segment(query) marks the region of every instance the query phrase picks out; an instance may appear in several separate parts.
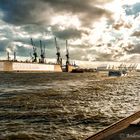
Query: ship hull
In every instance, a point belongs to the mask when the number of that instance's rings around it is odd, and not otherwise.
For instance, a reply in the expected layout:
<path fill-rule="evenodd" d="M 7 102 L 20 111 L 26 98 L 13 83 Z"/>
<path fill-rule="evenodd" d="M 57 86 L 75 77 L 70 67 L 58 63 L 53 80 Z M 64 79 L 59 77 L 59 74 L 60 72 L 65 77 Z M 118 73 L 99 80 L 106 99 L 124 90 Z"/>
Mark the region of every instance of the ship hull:
<path fill-rule="evenodd" d="M 73 65 L 69 65 L 71 64 L 67 65 L 66 66 L 66 70 L 64 71 L 68 72 L 72 72 L 72 69 L 73 71 L 76 67 Z"/>
<path fill-rule="evenodd" d="M 1 61 L 0 64 L 0 71 L 3 72 L 62 72 L 62 69 L 60 65 L 58 64 L 47 64 L 33 63 L 21 62 L 5 61 Z"/>

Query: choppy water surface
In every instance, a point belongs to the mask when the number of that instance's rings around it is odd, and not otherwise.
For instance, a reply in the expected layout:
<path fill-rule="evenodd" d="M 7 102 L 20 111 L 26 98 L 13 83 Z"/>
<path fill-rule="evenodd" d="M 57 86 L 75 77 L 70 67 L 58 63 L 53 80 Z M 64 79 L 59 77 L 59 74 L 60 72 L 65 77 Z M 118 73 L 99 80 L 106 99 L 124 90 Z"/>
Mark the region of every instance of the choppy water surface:
<path fill-rule="evenodd" d="M 0 131 L 1 137 L 9 138 L 14 139 L 18 138 L 35 140 L 79 140 L 84 139 L 90 136 L 98 131 L 119 120 L 133 113 L 140 108 L 140 101 L 139 103 L 140 95 L 140 73 L 133 74 L 132 76 L 116 78 L 107 78 L 98 74 L 92 73 L 83 73 L 79 74 L 65 73 L 44 73 L 40 74 L 32 73 L 14 73 L 10 74 L 6 73 L 1 73 L 0 76 Z"/>

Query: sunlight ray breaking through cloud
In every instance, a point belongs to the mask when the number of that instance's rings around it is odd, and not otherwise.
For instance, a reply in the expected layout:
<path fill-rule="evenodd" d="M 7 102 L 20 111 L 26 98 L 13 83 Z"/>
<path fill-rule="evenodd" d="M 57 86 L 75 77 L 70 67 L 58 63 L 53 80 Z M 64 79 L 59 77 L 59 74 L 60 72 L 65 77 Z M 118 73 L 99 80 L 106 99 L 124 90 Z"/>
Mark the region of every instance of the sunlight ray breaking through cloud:
<path fill-rule="evenodd" d="M 60 0 L 26 0 L 22 1 L 14 0 L 9 1 L 7 0 L 1 0 L 0 3 L 0 49 L 2 57 L 7 49 L 7 48 L 12 50 L 10 52 L 16 48 L 17 54 L 20 56 L 28 57 L 29 52 L 30 40 L 31 36 L 39 48 L 39 40 L 42 40 L 47 48 L 48 52 L 47 53 L 48 58 L 54 58 L 56 51 L 55 53 L 54 37 L 57 37 L 59 43 L 61 47 L 63 53 L 65 49 L 65 39 L 69 40 L 69 47 L 71 51 L 71 59 L 78 60 L 87 60 L 94 61 L 98 60 L 102 61 L 106 60 L 110 61 L 133 61 L 131 60 L 138 62 L 140 57 L 140 38 L 139 40 L 140 32 L 140 26 L 139 22 L 140 18 L 140 4 L 139 0 L 104 0 L 106 1 L 100 0 L 69 0 L 64 1 Z M 109 57 L 105 58 L 106 54 Z M 53 50 L 49 52 L 50 48 Z M 85 49 L 85 51 L 81 50 Z"/>

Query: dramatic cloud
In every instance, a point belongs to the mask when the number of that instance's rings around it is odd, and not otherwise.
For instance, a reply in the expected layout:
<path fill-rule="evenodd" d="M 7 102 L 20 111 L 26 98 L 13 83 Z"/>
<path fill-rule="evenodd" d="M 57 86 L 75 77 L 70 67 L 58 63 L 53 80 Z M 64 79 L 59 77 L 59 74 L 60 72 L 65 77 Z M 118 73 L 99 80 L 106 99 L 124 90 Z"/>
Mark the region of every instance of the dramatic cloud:
<path fill-rule="evenodd" d="M 110 16 L 111 13 L 108 11 L 104 9 L 97 6 L 95 5 L 102 2 L 99 0 L 94 1 L 94 2 L 90 0 L 47 0 L 23 0 L 25 1 L 14 0 L 8 1 L 10 0 L 2 0 L 0 1 L 1 9 L 2 9 L 4 13 L 4 18 L 3 16 L 4 21 L 8 22 L 9 23 L 21 25 L 26 24 L 38 24 L 49 23 L 50 19 L 54 16 L 60 14 L 65 14 L 66 12 L 70 14 L 78 15 L 80 19 L 81 19 L 83 23 L 87 23 L 91 22 L 91 19 L 94 20 L 101 17 L 102 16 Z M 85 19 L 86 17 L 86 21 Z"/>
<path fill-rule="evenodd" d="M 140 31 L 136 31 L 131 35 L 133 36 L 140 37 Z"/>
<path fill-rule="evenodd" d="M 128 29 L 132 27 L 132 24 L 130 23 L 126 23 L 125 21 L 121 20 L 120 21 L 114 24 L 113 27 L 114 28 L 117 30 L 120 30 L 120 28 L 128 28 Z"/>
<path fill-rule="evenodd" d="M 131 54 L 140 54 L 140 44 L 136 44 L 138 45 L 130 45 L 126 47 L 126 51 Z"/>
<path fill-rule="evenodd" d="M 14 0 L 8 1 L 10 0 L 1 0 L 0 3 L 1 6 L 0 6 L 4 13 L 3 20 L 9 23 L 15 24 L 16 25 L 33 24 L 38 24 L 48 20 L 48 19 L 51 14 L 51 10 L 48 5 L 42 5 L 44 4 L 40 1 L 36 0 L 23 0 L 25 1 Z M 44 13 L 44 11 L 48 10 L 48 12 Z"/>
<path fill-rule="evenodd" d="M 73 39 L 77 38 L 81 38 L 83 34 L 87 34 L 89 33 L 85 31 L 72 28 L 70 28 L 63 30 L 58 30 L 60 29 L 56 30 L 54 28 L 53 33 L 54 35 L 59 38 L 64 39 L 68 39 L 73 38 Z"/>
<path fill-rule="evenodd" d="M 30 53 L 32 52 L 32 48 L 30 38 L 33 38 L 35 45 L 36 45 L 38 54 L 40 55 L 40 48 L 39 41 L 42 40 L 43 44 L 46 48 L 46 56 L 49 58 L 55 58 L 56 52 L 54 37 L 57 37 L 58 43 L 60 47 L 61 51 L 62 57 L 65 58 L 65 41 L 67 38 L 70 52 L 71 59 L 87 60 L 94 61 L 94 60 L 115 61 L 120 61 L 132 59 L 138 60 L 140 53 L 139 47 L 140 37 L 140 28 L 139 24 L 140 18 L 140 4 L 139 0 L 135 0 L 131 1 L 127 0 L 0 0 L 0 52 L 2 56 L 3 56 L 7 50 L 13 54 L 13 50 L 17 52 L 18 56 L 23 56 L 30 57 Z"/>

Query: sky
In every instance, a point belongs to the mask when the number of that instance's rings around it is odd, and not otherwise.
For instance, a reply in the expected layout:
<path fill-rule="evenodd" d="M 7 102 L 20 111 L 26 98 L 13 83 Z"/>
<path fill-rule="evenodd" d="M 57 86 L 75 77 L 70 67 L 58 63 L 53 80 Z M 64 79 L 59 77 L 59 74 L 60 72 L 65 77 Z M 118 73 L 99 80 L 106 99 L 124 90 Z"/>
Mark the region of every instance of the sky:
<path fill-rule="evenodd" d="M 46 49 L 46 58 L 56 58 L 56 51 L 54 39 L 56 36 L 57 42 L 60 48 L 62 58 L 65 59 L 66 50 L 65 49 L 65 43 L 68 39 L 68 44 L 70 56 L 71 60 L 94 61 L 115 61 L 134 62 L 138 63 L 140 60 L 140 0 L 0 0 L 0 58 L 6 57 L 6 52 L 9 52 L 12 57 L 14 50 L 19 58 L 25 58 L 30 59 L 30 53 L 32 53 L 32 46 L 30 41 L 31 37 L 34 41 L 37 48 L 38 56 L 40 56 L 40 51 L 39 42 L 41 39 Z"/>

